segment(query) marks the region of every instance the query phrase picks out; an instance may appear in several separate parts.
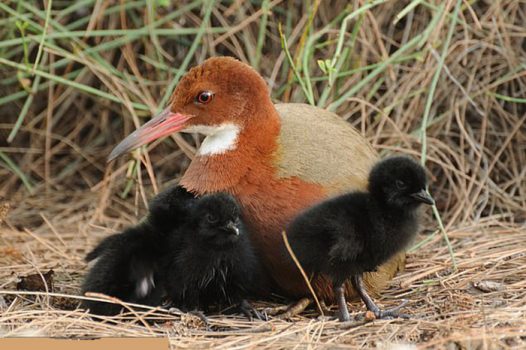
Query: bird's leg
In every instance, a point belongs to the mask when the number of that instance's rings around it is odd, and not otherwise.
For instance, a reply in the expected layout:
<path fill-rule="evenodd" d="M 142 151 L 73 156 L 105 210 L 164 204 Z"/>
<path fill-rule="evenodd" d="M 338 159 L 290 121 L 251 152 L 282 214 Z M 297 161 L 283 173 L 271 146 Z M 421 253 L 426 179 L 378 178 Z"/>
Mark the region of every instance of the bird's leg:
<path fill-rule="evenodd" d="M 339 312 L 339 317 L 338 317 L 341 322 L 345 322 L 350 321 L 350 315 L 348 310 L 346 301 L 345 296 L 345 288 L 344 283 L 334 283 L 333 286 L 333 292 L 334 290 L 336 300 L 337 300 Z"/>
<path fill-rule="evenodd" d="M 353 286 L 365 304 L 368 310 L 374 313 L 375 317 L 378 319 L 395 318 L 399 317 L 404 318 L 409 318 L 409 315 L 399 313 L 400 309 L 407 304 L 407 300 L 404 301 L 397 307 L 385 310 L 381 310 L 376 304 L 366 291 L 363 282 L 362 275 L 354 275 L 351 279 Z"/>
<path fill-rule="evenodd" d="M 253 320 L 253 316 L 260 320 L 267 321 L 268 321 L 267 316 L 264 314 L 255 309 L 254 306 L 245 299 L 243 299 L 240 304 L 239 307 L 240 309 L 247 318 L 251 321 Z"/>

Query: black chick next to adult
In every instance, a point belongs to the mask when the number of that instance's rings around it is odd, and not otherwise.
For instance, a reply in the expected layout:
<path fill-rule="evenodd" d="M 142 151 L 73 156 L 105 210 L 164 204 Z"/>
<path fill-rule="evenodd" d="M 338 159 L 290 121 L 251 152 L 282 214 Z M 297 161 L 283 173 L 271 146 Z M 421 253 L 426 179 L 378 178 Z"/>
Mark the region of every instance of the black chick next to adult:
<path fill-rule="evenodd" d="M 82 286 L 82 293 L 91 292 L 101 293 L 127 302 L 144 304 L 154 306 L 160 305 L 165 294 L 164 285 L 164 273 L 161 258 L 170 254 L 168 237 L 176 233 L 176 229 L 182 226 L 187 219 L 189 209 L 194 200 L 194 196 L 183 188 L 178 186 L 169 188 L 156 196 L 149 204 L 149 213 L 145 220 L 133 227 L 129 228 L 118 234 L 111 235 L 100 242 L 86 257 L 86 261 L 97 260 L 86 276 Z M 84 300 L 82 305 L 92 313 L 100 315 L 113 315 L 118 313 L 121 308 L 118 304 Z M 174 242 L 173 238 L 169 241 Z"/>
<path fill-rule="evenodd" d="M 260 319 L 261 315 L 243 298 L 256 294 L 261 280 L 262 268 L 252 246 L 249 235 L 242 224 L 240 206 L 230 194 L 220 193 L 196 198 L 182 187 L 171 187 L 158 195 L 149 203 L 150 210 L 146 220 L 133 227 L 105 239 L 86 256 L 87 261 L 98 259 L 87 275 L 82 288 L 82 292 L 97 292 L 118 298 L 122 301 L 157 306 L 165 299 L 171 300 L 171 306 L 190 311 L 206 309 L 213 305 L 229 306 L 236 303 L 250 319 L 254 313 Z M 122 307 L 116 304 L 92 301 L 86 301 L 82 304 L 94 314 L 111 315 L 118 313 Z"/>
<path fill-rule="evenodd" d="M 166 269 L 171 272 L 167 275 L 167 289 L 174 306 L 187 310 L 203 310 L 208 311 L 211 306 L 228 306 L 237 305 L 250 318 L 254 315 L 259 318 L 263 317 L 244 299 L 258 294 L 259 286 L 265 282 L 261 280 L 262 272 L 262 267 L 251 242 L 250 236 L 241 219 L 241 208 L 231 195 L 224 193 L 203 196 L 198 199 L 191 210 L 188 221 L 177 239 L 172 235 L 173 250 L 178 252 L 169 259 Z"/>
<path fill-rule="evenodd" d="M 423 203 L 431 205 L 435 202 L 426 191 L 426 180 L 425 169 L 410 158 L 398 156 L 379 161 L 373 168 L 369 176 L 368 192 L 353 192 L 330 199 L 306 210 L 291 223 L 286 232 L 292 249 L 307 274 L 322 274 L 331 277 L 339 308 L 339 317 L 342 322 L 350 320 L 344 293 L 344 283 L 349 279 L 369 310 L 375 314 L 376 318 L 395 317 L 399 316 L 398 311 L 402 305 L 390 310 L 380 310 L 365 290 L 362 279 L 363 273 L 373 271 L 392 256 L 406 247 L 417 233 L 418 227 L 418 207 Z"/>

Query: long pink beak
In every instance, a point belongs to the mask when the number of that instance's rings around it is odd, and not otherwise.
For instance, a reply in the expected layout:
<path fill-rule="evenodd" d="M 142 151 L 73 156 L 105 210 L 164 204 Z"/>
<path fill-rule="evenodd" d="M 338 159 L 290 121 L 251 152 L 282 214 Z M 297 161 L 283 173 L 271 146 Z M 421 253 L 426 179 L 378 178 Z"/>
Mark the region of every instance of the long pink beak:
<path fill-rule="evenodd" d="M 109 162 L 121 155 L 141 146 L 157 139 L 183 129 L 186 123 L 191 117 L 183 114 L 171 112 L 170 108 L 166 108 L 160 113 L 128 136 L 117 145 L 111 152 L 107 161 Z"/>

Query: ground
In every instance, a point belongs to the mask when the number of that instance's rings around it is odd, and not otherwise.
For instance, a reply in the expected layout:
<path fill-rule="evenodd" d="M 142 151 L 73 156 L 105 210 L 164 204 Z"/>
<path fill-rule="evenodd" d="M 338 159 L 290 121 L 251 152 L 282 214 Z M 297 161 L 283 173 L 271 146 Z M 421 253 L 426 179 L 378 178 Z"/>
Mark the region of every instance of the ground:
<path fill-rule="evenodd" d="M 332 319 L 331 315 L 322 318 L 314 307 L 290 320 L 248 321 L 242 316 L 211 316 L 209 329 L 194 315 L 167 312 L 160 309 L 147 309 L 126 313 L 115 318 L 107 318 L 100 322 L 92 320 L 84 310 L 78 309 L 80 283 L 87 268 L 83 258 L 87 251 L 113 230 L 81 219 L 82 213 L 68 220 L 56 221 L 46 215 L 54 215 L 43 210 L 38 213 L 44 224 L 35 229 L 10 224 L 17 221 L 9 217 L 0 230 L 0 281 L 1 310 L 0 329 L 4 336 L 33 335 L 52 337 L 97 337 L 114 336 L 147 337 L 152 336 L 169 337 L 172 347 L 191 347 L 250 348 L 256 346 L 265 348 L 318 347 L 339 348 L 362 346 L 390 349 L 399 343 L 424 349 L 431 348 L 472 349 L 485 348 L 521 348 L 526 346 L 526 227 L 517 225 L 505 224 L 500 217 L 489 217 L 477 223 L 451 228 L 447 232 L 453 248 L 457 267 L 455 271 L 446 245 L 440 234 L 421 234 L 414 249 L 408 253 L 406 269 L 397 276 L 379 299 L 380 304 L 387 307 L 396 305 L 403 299 L 409 300 L 406 310 L 412 317 L 408 320 L 397 319 L 366 322 L 360 321 L 365 307 L 357 300 L 349 301 L 350 310 L 357 320 L 345 325 Z M 31 274 L 45 274 L 53 269 L 53 283 L 47 287 L 53 292 L 22 291 L 19 282 Z M 259 310 L 279 305 L 275 302 L 256 301 Z"/>

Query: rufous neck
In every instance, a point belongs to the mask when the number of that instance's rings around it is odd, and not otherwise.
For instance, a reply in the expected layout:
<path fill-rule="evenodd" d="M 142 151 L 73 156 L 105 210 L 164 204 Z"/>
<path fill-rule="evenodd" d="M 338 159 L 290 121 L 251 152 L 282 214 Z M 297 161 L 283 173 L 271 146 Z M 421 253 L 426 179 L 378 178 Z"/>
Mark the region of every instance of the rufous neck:
<path fill-rule="evenodd" d="M 236 140 L 235 147 L 221 154 L 203 155 L 196 155 L 180 182 L 187 189 L 199 194 L 222 191 L 232 191 L 250 171 L 268 171 L 277 148 L 277 143 L 280 127 L 280 120 L 276 109 L 272 105 L 258 109 L 253 115 L 247 116 L 246 123 L 240 129 Z"/>

